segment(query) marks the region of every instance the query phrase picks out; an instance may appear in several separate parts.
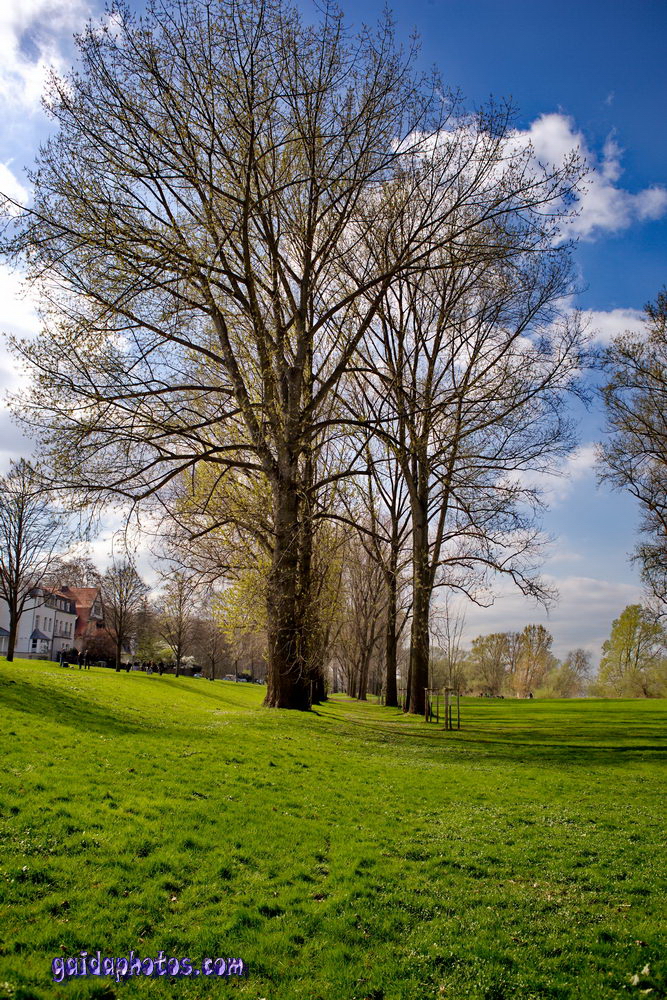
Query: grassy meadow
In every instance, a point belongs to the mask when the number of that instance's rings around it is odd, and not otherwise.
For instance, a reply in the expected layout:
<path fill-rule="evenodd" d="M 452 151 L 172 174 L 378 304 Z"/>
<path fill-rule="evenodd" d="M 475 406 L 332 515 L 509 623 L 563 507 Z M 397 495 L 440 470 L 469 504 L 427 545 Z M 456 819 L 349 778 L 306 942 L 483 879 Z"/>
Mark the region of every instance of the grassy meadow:
<path fill-rule="evenodd" d="M 609 1000 L 667 996 L 664 937 L 664 784 L 661 763 L 666 744 L 667 702 L 462 700 L 462 731 L 452 733 L 377 705 L 359 705 L 339 695 L 307 715 L 262 709 L 264 687 L 102 670 L 65 670 L 51 663 L 1 661 L 0 688 L 3 775 L 0 790 L 0 997 L 14 1000 L 235 997 L 239 1000 Z M 188 956 L 195 968 L 204 957 L 240 957 L 248 964 L 248 977 L 89 978 L 52 982 L 52 959 L 99 951 L 105 956 Z"/>

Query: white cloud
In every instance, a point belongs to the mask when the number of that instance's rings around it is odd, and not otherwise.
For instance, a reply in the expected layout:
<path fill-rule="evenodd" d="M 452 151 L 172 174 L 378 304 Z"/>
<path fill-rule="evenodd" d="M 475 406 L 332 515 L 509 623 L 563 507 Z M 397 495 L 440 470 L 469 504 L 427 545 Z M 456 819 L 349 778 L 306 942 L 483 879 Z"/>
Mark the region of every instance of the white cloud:
<path fill-rule="evenodd" d="M 537 161 L 547 166 L 559 165 L 572 151 L 577 151 L 590 168 L 578 201 L 578 214 L 569 223 L 567 229 L 569 234 L 591 239 L 605 232 L 617 232 L 627 228 L 636 222 L 660 218 L 667 212 L 667 188 L 658 185 L 633 193 L 617 185 L 623 173 L 621 161 L 622 151 L 613 134 L 607 138 L 600 156 L 590 149 L 583 133 L 577 130 L 571 117 L 559 113 L 543 114 L 532 123 L 529 129 L 517 136 L 522 141 L 531 141 Z"/>
<path fill-rule="evenodd" d="M 627 308 L 619 308 L 607 311 L 586 310 L 581 313 L 594 340 L 604 345 L 609 344 L 616 335 L 626 332 L 641 336 L 645 335 L 645 314 L 639 310 Z"/>
<path fill-rule="evenodd" d="M 30 195 L 28 190 L 19 180 L 15 175 L 10 168 L 11 161 L 4 163 L 0 162 L 0 206 L 2 203 L 2 195 L 24 206 L 29 200 Z M 8 205 L 10 214 L 17 210 Z"/>
<path fill-rule="evenodd" d="M 32 451 L 33 445 L 11 421 L 6 402 L 6 392 L 15 392 L 20 388 L 24 376 L 18 363 L 8 349 L 4 335 L 13 334 L 24 336 L 35 333 L 38 328 L 38 319 L 34 300 L 28 291 L 22 287 L 21 276 L 0 265 L 0 473 L 7 469 L 10 461 L 22 455 L 27 457 Z"/>
<path fill-rule="evenodd" d="M 38 110 L 45 82 L 52 67 L 60 71 L 66 68 L 66 53 L 70 47 L 73 32 L 80 29 L 91 10 L 86 0 L 4 0 L 0 5 L 0 99 L 13 109 L 19 107 L 32 111 Z"/>

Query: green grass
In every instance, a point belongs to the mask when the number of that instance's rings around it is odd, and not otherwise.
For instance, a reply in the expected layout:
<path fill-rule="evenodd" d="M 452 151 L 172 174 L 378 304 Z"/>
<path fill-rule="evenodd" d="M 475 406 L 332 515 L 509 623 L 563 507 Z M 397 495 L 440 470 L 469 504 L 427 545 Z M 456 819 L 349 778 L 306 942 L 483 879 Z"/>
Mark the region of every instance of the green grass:
<path fill-rule="evenodd" d="M 652 701 L 523 702 L 464 699 L 463 730 L 450 734 L 393 710 L 337 698 L 308 715 L 261 709 L 263 687 L 100 670 L 63 670 L 51 663 L 1 661 L 0 686 L 3 765 L 1 816 L 0 996 L 21 1000 L 146 997 L 201 998 L 231 996 L 245 1000 L 530 1000 L 665 997 L 666 952 L 659 936 L 664 895 L 660 841 L 664 824 L 661 773 L 667 703 Z M 119 985 L 109 978 L 75 978 L 58 985 L 51 981 L 51 959 L 99 950 L 106 956 L 163 952 L 178 957 L 242 957 L 249 965 L 248 979 L 133 978 Z"/>

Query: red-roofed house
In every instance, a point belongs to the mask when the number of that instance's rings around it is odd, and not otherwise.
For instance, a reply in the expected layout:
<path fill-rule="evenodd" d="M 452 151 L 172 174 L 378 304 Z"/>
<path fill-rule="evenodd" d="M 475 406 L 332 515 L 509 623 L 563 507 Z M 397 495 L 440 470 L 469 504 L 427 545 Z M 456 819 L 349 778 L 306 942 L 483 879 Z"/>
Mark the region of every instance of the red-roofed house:
<path fill-rule="evenodd" d="M 105 636 L 103 610 L 100 589 L 95 587 L 65 587 L 60 591 L 74 601 L 77 615 L 73 646 L 80 651 L 85 651 L 87 644 L 93 640 L 97 641 L 103 636 Z"/>

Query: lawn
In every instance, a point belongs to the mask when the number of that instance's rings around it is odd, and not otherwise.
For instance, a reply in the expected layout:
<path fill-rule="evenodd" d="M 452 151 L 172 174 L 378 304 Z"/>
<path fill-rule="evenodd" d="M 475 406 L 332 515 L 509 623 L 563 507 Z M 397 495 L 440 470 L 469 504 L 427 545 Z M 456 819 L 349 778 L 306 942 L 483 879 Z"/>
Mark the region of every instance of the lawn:
<path fill-rule="evenodd" d="M 14 1000 L 229 997 L 246 1000 L 550 1000 L 665 997 L 667 964 L 659 926 L 664 923 L 662 758 L 666 744 L 666 701 L 523 702 L 463 699 L 461 732 L 451 733 L 376 705 L 359 705 L 340 696 L 308 715 L 262 709 L 263 687 L 101 670 L 64 670 L 51 663 L 0 663 L 3 778 L 0 796 L 2 899 L 0 906 L 0 997 Z M 188 956 L 195 969 L 205 957 L 241 957 L 249 968 L 247 977 L 133 977 L 120 984 L 108 976 L 52 981 L 52 960 L 101 951 L 102 956 Z"/>

